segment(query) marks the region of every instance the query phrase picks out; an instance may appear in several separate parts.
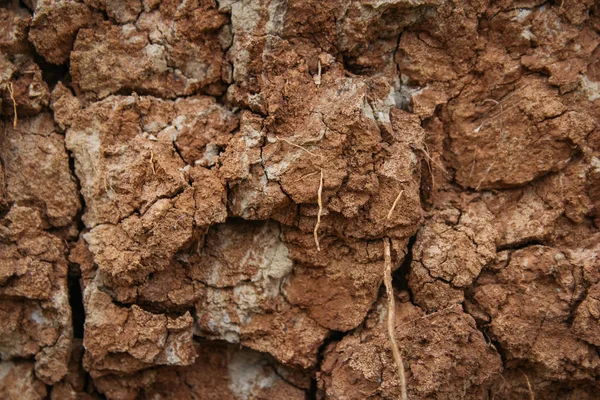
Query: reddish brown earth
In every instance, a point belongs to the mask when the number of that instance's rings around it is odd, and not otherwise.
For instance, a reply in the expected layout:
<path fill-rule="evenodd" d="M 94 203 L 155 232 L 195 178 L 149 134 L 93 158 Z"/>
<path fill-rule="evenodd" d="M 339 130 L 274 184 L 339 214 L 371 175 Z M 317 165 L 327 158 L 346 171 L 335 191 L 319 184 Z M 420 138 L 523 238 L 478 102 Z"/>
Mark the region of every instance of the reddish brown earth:
<path fill-rule="evenodd" d="M 409 399 L 598 399 L 600 382 L 600 5 L 592 0 L 537 1 L 347 0 L 4 0 L 0 4 L 0 399 L 399 399 L 402 391 L 385 324 L 388 312 L 383 284 L 384 240 L 391 239 L 396 307 L 394 333 L 403 359 Z M 318 220 L 319 248 L 312 235 Z"/>

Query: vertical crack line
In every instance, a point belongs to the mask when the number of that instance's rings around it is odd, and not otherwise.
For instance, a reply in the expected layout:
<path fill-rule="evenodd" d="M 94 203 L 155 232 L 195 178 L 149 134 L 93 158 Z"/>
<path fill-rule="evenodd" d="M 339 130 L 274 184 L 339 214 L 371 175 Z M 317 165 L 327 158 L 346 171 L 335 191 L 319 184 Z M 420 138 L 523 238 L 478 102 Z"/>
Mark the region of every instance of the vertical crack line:
<path fill-rule="evenodd" d="M 81 288 L 80 283 L 81 273 L 78 266 L 70 265 L 68 276 L 68 284 L 69 302 L 71 309 L 73 330 L 73 334 L 75 338 L 83 339 L 85 318 L 85 313 Z"/>
<path fill-rule="evenodd" d="M 321 369 L 325 354 L 324 354 L 330 344 L 341 341 L 345 336 L 352 332 L 330 331 L 329 335 L 325 339 L 319 348 L 317 355 L 318 360 L 311 380 L 311 384 L 308 390 L 307 395 L 307 400 L 318 400 L 318 383 L 316 375 L 317 372 L 321 371 Z"/>

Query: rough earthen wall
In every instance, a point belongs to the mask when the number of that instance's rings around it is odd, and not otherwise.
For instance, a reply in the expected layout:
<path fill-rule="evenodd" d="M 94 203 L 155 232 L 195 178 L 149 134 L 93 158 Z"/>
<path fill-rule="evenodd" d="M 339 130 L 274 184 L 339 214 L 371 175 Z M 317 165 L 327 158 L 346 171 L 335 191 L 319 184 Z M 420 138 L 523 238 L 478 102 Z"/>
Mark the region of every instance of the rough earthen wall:
<path fill-rule="evenodd" d="M 386 295 L 383 289 L 384 240 L 391 239 L 396 303 L 395 337 L 405 363 L 408 399 L 598 399 L 600 384 L 600 5 L 592 0 L 455 0 L 4 0 L 0 6 L 0 399 L 398 399 L 402 390 L 386 331 Z"/>

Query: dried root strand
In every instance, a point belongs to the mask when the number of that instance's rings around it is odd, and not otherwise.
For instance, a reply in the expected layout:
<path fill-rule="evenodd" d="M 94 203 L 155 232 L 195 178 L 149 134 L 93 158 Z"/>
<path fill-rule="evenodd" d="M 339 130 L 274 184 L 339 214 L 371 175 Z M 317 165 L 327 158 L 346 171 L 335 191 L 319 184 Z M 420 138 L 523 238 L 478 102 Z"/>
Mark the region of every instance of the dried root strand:
<path fill-rule="evenodd" d="M 506 384 L 506 380 L 501 373 L 498 374 L 502 381 L 503 381 L 500 387 L 497 391 L 492 394 L 491 399 L 492 400 L 494 400 L 497 394 L 498 394 L 503 391 L 504 391 Z"/>
<path fill-rule="evenodd" d="M 152 150 L 150 153 L 150 160 L 149 160 L 153 174 L 156 175 L 156 171 L 154 163 L 154 156 Z"/>
<path fill-rule="evenodd" d="M 469 174 L 468 181 L 469 185 L 471 184 L 471 180 L 474 172 L 477 160 L 478 153 L 479 149 L 479 146 L 477 146 L 474 153 L 474 157 L 472 162 L 471 169 Z"/>
<path fill-rule="evenodd" d="M 384 281 L 387 297 L 387 329 L 394 360 L 398 370 L 398 376 L 400 380 L 401 390 L 401 400 L 408 400 L 407 393 L 405 373 L 403 360 L 396 342 L 395 335 L 395 303 L 392 285 L 392 275 L 391 246 L 389 238 L 384 238 Z"/>
<path fill-rule="evenodd" d="M 319 173 L 319 171 L 315 171 L 304 175 L 295 181 L 295 182 L 299 182 L 311 176 L 315 175 Z"/>
<path fill-rule="evenodd" d="M 318 230 L 320 225 L 322 212 L 322 195 L 324 175 L 323 174 L 323 170 L 321 167 L 320 172 L 320 180 L 319 187 L 317 193 L 318 208 L 317 221 L 314 228 L 314 232 L 313 232 L 316 245 L 318 251 L 320 251 L 320 247 L 318 235 Z"/>
<path fill-rule="evenodd" d="M 322 67 L 320 59 L 318 61 L 318 70 L 317 75 L 313 77 L 313 79 L 317 87 L 319 87 L 321 84 L 322 71 Z"/>
<path fill-rule="evenodd" d="M 490 172 L 494 165 L 495 165 L 496 161 L 495 161 L 491 163 L 486 170 L 485 174 L 484 175 L 479 182 L 475 189 L 475 191 L 479 191 L 479 190 L 481 186 L 485 180 L 489 175 Z"/>
<path fill-rule="evenodd" d="M 322 196 L 324 176 L 322 165 L 320 171 L 320 178 L 318 192 L 317 190 L 318 210 L 317 221 L 314 228 L 313 234 L 316 246 L 318 251 L 320 251 L 320 245 L 318 235 L 318 230 L 320 226 L 322 211 L 323 211 Z M 322 161 L 318 164 L 323 165 L 323 156 L 315 154 L 301 145 L 297 144 L 286 139 L 275 136 L 278 141 L 282 141 L 294 147 L 296 147 L 304 151 L 314 157 L 317 157 Z M 311 173 L 301 177 L 298 181 L 302 180 L 309 176 L 313 175 L 315 173 Z"/>
<path fill-rule="evenodd" d="M 500 111 L 499 115 L 500 121 L 500 132 L 502 140 L 504 140 L 505 139 L 504 134 L 503 113 L 503 105 L 495 100 L 489 99 L 486 101 L 492 101 L 496 103 L 496 105 L 500 105 Z M 489 175 L 490 172 L 497 160 L 494 160 L 488 167 L 486 170 L 485 174 L 481 180 L 479 182 L 475 190 L 478 192 L 482 184 Z"/>
<path fill-rule="evenodd" d="M 535 400 L 534 393 L 529 379 L 526 373 L 522 371 L 521 372 L 525 378 L 528 390 L 529 396 L 529 400 Z"/>
<path fill-rule="evenodd" d="M 420 149 L 428 160 L 428 166 L 430 170 L 430 173 L 433 174 L 431 164 L 432 164 L 438 167 L 442 172 L 447 175 L 451 175 L 449 173 L 443 165 L 432 158 L 429 151 L 427 144 L 424 144 L 424 149 Z"/>
<path fill-rule="evenodd" d="M 14 115 L 13 122 L 13 127 L 16 129 L 18 123 L 17 106 L 16 99 L 15 101 L 14 94 L 14 90 L 12 82 L 9 82 L 7 85 L 8 90 L 10 95 L 10 97 L 13 103 L 13 111 Z"/>
<path fill-rule="evenodd" d="M 404 191 L 405 190 L 401 190 L 395 199 L 387 215 L 386 219 L 389 220 L 393 214 L 394 211 Z"/>
<path fill-rule="evenodd" d="M 311 155 L 315 157 L 319 157 L 318 155 L 314 153 L 302 146 L 292 142 L 284 138 L 279 138 L 277 135 L 275 139 L 283 141 L 288 144 L 290 145 L 298 148 L 301 149 Z"/>

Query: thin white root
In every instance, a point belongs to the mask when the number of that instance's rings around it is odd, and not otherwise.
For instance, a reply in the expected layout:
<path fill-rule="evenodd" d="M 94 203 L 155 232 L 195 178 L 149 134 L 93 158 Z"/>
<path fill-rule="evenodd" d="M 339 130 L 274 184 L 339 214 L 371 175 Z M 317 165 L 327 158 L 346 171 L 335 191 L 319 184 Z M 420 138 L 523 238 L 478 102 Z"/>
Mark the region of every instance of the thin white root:
<path fill-rule="evenodd" d="M 320 247 L 318 235 L 318 231 L 320 224 L 321 220 L 322 208 L 322 195 L 324 175 L 323 174 L 323 170 L 321 167 L 320 172 L 320 181 L 319 188 L 317 194 L 318 208 L 317 221 L 314 230 L 314 237 L 317 249 L 317 251 L 320 251 Z"/>
<path fill-rule="evenodd" d="M 392 267 L 391 254 L 391 246 L 389 238 L 384 238 L 384 283 L 386 288 L 387 300 L 387 329 L 390 343 L 393 355 L 398 371 L 398 375 L 400 380 L 401 390 L 401 400 L 408 400 L 407 393 L 405 373 L 403 360 L 396 342 L 394 324 L 395 326 L 395 303 L 392 285 L 392 275 L 391 271 Z"/>
<path fill-rule="evenodd" d="M 14 114 L 13 123 L 13 127 L 16 129 L 18 123 L 17 106 L 16 101 L 14 97 L 14 90 L 12 82 L 9 82 L 7 86 L 9 91 L 10 97 L 13 103 L 13 110 Z"/>
<path fill-rule="evenodd" d="M 404 191 L 405 190 L 401 190 L 394 201 L 387 215 L 387 218 L 385 219 L 389 220 L 393 214 L 394 211 Z"/>

